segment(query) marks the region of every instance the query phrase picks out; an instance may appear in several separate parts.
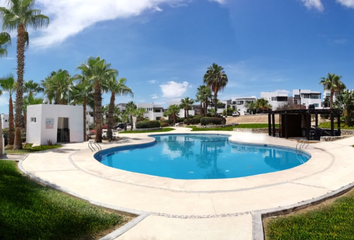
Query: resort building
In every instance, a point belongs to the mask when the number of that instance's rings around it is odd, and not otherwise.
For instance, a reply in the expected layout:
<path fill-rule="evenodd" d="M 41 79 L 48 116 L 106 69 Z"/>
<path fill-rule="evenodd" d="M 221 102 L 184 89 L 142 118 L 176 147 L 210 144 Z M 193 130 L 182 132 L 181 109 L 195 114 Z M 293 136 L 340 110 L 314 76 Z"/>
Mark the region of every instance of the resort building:
<path fill-rule="evenodd" d="M 142 108 L 146 109 L 147 113 L 144 114 L 145 119 L 146 118 L 149 118 L 149 120 L 158 120 L 163 117 L 164 111 L 162 105 L 157 105 L 153 103 L 137 103 L 137 108 Z"/>
<path fill-rule="evenodd" d="M 222 114 L 224 110 L 227 110 L 228 106 L 228 100 L 222 100 L 224 101 L 219 101 L 218 103 L 217 110 L 217 114 L 220 115 Z M 208 106 L 208 112 L 210 109 L 214 109 L 214 103 L 212 102 L 210 102 Z"/>
<path fill-rule="evenodd" d="M 267 100 L 272 107 L 273 110 L 275 110 L 279 108 L 288 103 L 288 91 L 282 90 L 277 90 L 279 91 L 269 92 L 261 92 L 260 97 L 266 100 Z"/>
<path fill-rule="evenodd" d="M 329 108 L 330 96 L 330 90 L 324 90 L 323 94 L 323 98 L 322 107 L 325 108 Z M 333 103 L 335 102 L 338 95 L 338 93 L 334 93 L 333 96 Z"/>
<path fill-rule="evenodd" d="M 192 109 L 188 110 L 188 113 L 189 117 L 194 117 L 192 116 L 196 115 L 196 112 L 193 107 L 195 106 L 192 106 Z M 180 109 L 179 114 L 178 112 L 178 117 L 181 118 L 185 118 L 188 116 L 185 116 L 185 111 L 184 109 Z"/>
<path fill-rule="evenodd" d="M 231 106 L 234 110 L 239 112 L 241 116 L 247 114 L 247 104 L 257 101 L 257 98 L 254 96 L 250 97 L 236 97 L 231 99 Z"/>
<path fill-rule="evenodd" d="M 321 93 L 317 91 L 306 90 L 302 89 L 297 89 L 293 90 L 293 96 L 294 104 L 301 105 L 303 108 L 308 109 L 310 105 L 313 105 L 315 109 L 317 109 L 321 108 Z"/>

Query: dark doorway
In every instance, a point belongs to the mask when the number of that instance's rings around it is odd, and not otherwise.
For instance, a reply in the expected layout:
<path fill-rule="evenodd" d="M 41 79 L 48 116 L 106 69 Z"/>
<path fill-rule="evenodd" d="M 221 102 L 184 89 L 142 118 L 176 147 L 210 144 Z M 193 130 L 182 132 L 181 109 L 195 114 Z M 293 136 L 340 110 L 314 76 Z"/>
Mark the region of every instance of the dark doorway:
<path fill-rule="evenodd" d="M 69 122 L 69 118 L 65 118 L 59 117 L 58 120 L 57 138 L 57 142 L 70 142 L 70 135 Z"/>

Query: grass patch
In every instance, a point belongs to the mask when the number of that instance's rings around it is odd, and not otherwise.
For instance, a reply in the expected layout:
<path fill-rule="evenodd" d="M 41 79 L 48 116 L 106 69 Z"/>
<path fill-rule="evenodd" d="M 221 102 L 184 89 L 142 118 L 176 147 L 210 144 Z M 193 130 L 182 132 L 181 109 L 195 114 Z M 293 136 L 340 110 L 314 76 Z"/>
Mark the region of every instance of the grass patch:
<path fill-rule="evenodd" d="M 189 126 L 187 127 L 192 128 L 192 131 L 233 131 L 234 128 L 240 128 L 253 129 L 268 128 L 268 124 L 266 123 L 255 123 L 257 124 L 252 123 L 250 124 L 240 124 L 233 126 L 214 127 L 212 128 L 202 128 L 195 126 Z M 279 127 L 279 123 L 274 126 Z"/>
<path fill-rule="evenodd" d="M 119 134 L 123 134 L 138 133 L 145 133 L 160 132 L 168 132 L 174 130 L 174 128 L 163 128 L 158 130 L 144 131 L 134 130 L 130 130 L 119 132 Z"/>
<path fill-rule="evenodd" d="M 41 151 L 52 149 L 59 148 L 62 146 L 60 145 L 41 145 L 33 147 L 32 144 L 28 143 L 23 145 L 23 149 L 21 150 L 14 150 L 5 148 L 5 154 L 26 154 Z"/>
<path fill-rule="evenodd" d="M 298 213 L 294 213 L 287 216 L 282 216 L 267 220 L 266 228 L 266 239 L 270 240 L 287 239 L 309 240 L 328 239 L 353 239 L 354 233 L 353 222 L 354 224 L 354 192 L 352 189 L 348 194 L 335 200 L 329 200 L 330 203 L 323 203 L 311 210 L 303 210 Z"/>
<path fill-rule="evenodd" d="M 77 199 L 55 190 L 40 185 L 25 177 L 18 171 L 14 162 L 0 160 L 0 239 L 96 239 L 102 236 L 102 232 L 115 226 L 122 224 L 127 220 L 121 215 L 105 211 L 98 207 L 93 206 L 82 200 Z"/>
<path fill-rule="evenodd" d="M 323 128 L 331 129 L 331 123 L 329 122 L 322 122 L 324 123 L 320 123 L 318 126 L 318 127 Z M 341 123 L 340 126 L 341 129 L 354 129 L 354 126 L 349 126 L 344 124 L 346 123 Z M 338 124 L 336 123 L 334 123 L 334 128 L 337 129 Z"/>

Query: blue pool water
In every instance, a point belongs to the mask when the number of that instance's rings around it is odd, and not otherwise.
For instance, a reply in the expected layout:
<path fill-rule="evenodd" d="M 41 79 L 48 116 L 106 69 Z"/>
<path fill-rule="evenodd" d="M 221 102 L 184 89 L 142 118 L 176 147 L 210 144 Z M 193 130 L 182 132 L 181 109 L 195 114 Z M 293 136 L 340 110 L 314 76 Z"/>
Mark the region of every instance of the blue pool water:
<path fill-rule="evenodd" d="M 152 143 L 142 145 L 121 147 L 105 150 L 95 155 L 95 158 L 103 164 L 111 167 L 129 171 L 152 175 L 177 179 L 208 179 L 235 178 L 273 172 L 288 169 L 300 165 L 305 162 L 311 157 L 307 154 L 302 152 L 296 153 L 294 149 L 260 145 L 240 144 L 229 142 L 229 135 L 207 134 L 171 134 L 167 135 L 152 135 L 157 140 Z"/>

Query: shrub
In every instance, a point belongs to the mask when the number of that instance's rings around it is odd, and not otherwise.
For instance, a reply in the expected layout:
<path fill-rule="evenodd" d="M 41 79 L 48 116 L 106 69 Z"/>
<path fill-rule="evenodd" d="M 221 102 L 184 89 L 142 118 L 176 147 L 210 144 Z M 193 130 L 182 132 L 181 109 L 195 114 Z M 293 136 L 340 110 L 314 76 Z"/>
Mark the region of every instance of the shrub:
<path fill-rule="evenodd" d="M 195 115 L 194 117 L 190 119 L 190 124 L 199 124 L 201 121 L 201 116 L 199 115 Z"/>
<path fill-rule="evenodd" d="M 223 124 L 225 123 L 225 119 L 224 118 L 216 117 L 204 117 L 202 118 L 201 119 L 201 125 L 218 125 Z"/>
<path fill-rule="evenodd" d="M 184 118 L 177 118 L 177 122 L 176 120 L 177 123 L 184 122 Z"/>
<path fill-rule="evenodd" d="M 159 121 L 157 120 L 153 120 L 155 121 L 143 121 L 136 123 L 136 127 L 137 129 L 146 128 L 156 128 L 161 127 L 161 125 Z"/>

